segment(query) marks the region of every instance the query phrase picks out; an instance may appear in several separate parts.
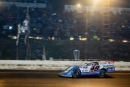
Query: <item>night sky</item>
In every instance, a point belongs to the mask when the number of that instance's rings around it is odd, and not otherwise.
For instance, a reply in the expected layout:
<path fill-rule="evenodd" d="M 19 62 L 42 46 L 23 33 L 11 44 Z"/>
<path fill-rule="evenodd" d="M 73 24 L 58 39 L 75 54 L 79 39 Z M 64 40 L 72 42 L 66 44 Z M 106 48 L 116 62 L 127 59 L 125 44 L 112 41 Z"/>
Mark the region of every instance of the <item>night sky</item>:
<path fill-rule="evenodd" d="M 53 2 L 53 6 L 56 8 L 62 8 L 63 9 L 65 4 L 71 5 L 75 5 L 79 3 L 82 5 L 87 6 L 92 6 L 93 5 L 93 1 L 95 0 L 50 0 Z M 111 4 L 110 2 L 110 6 L 115 7 L 130 7 L 130 0 L 110 0 Z"/>

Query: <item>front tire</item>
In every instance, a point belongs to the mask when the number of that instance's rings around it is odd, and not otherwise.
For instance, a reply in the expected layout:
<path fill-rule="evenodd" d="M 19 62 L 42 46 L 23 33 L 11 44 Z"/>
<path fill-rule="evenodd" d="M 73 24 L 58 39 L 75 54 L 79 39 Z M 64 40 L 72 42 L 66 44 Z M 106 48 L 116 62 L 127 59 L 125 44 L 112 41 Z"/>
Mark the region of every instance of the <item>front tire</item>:
<path fill-rule="evenodd" d="M 72 76 L 72 77 L 77 78 L 81 76 L 81 72 L 80 69 L 75 69 L 74 71 L 73 69 Z"/>
<path fill-rule="evenodd" d="M 106 74 L 105 70 L 100 70 L 99 76 L 100 78 L 104 78 L 106 75 Z"/>

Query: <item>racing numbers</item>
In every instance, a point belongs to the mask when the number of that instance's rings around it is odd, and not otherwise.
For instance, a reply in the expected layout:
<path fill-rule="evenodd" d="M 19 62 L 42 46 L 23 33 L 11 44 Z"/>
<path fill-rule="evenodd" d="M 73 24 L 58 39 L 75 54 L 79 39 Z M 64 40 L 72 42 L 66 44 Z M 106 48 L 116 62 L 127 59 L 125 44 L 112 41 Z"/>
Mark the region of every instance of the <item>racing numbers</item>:
<path fill-rule="evenodd" d="M 94 71 L 98 71 L 99 70 L 99 66 L 95 66 L 94 69 Z"/>
<path fill-rule="evenodd" d="M 94 72 L 99 70 L 99 67 L 101 66 L 92 66 L 91 71 L 91 72 L 94 71 Z"/>

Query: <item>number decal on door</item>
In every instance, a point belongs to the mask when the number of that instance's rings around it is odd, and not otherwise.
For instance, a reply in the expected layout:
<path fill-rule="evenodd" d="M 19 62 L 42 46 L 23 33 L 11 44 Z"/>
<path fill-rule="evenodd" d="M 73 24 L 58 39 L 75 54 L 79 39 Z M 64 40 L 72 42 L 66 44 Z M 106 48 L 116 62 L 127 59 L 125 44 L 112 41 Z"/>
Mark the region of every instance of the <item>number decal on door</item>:
<path fill-rule="evenodd" d="M 92 68 L 90 70 L 91 72 L 95 72 L 99 70 L 100 66 L 92 66 Z"/>

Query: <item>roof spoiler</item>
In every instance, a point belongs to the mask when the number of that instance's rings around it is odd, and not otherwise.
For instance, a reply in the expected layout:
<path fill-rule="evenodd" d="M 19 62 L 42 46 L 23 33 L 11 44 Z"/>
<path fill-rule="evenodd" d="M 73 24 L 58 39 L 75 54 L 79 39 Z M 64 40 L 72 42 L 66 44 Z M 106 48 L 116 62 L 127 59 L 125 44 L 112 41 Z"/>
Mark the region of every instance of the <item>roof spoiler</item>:
<path fill-rule="evenodd" d="M 102 63 L 107 64 L 114 64 L 116 62 L 114 61 L 101 61 Z"/>

